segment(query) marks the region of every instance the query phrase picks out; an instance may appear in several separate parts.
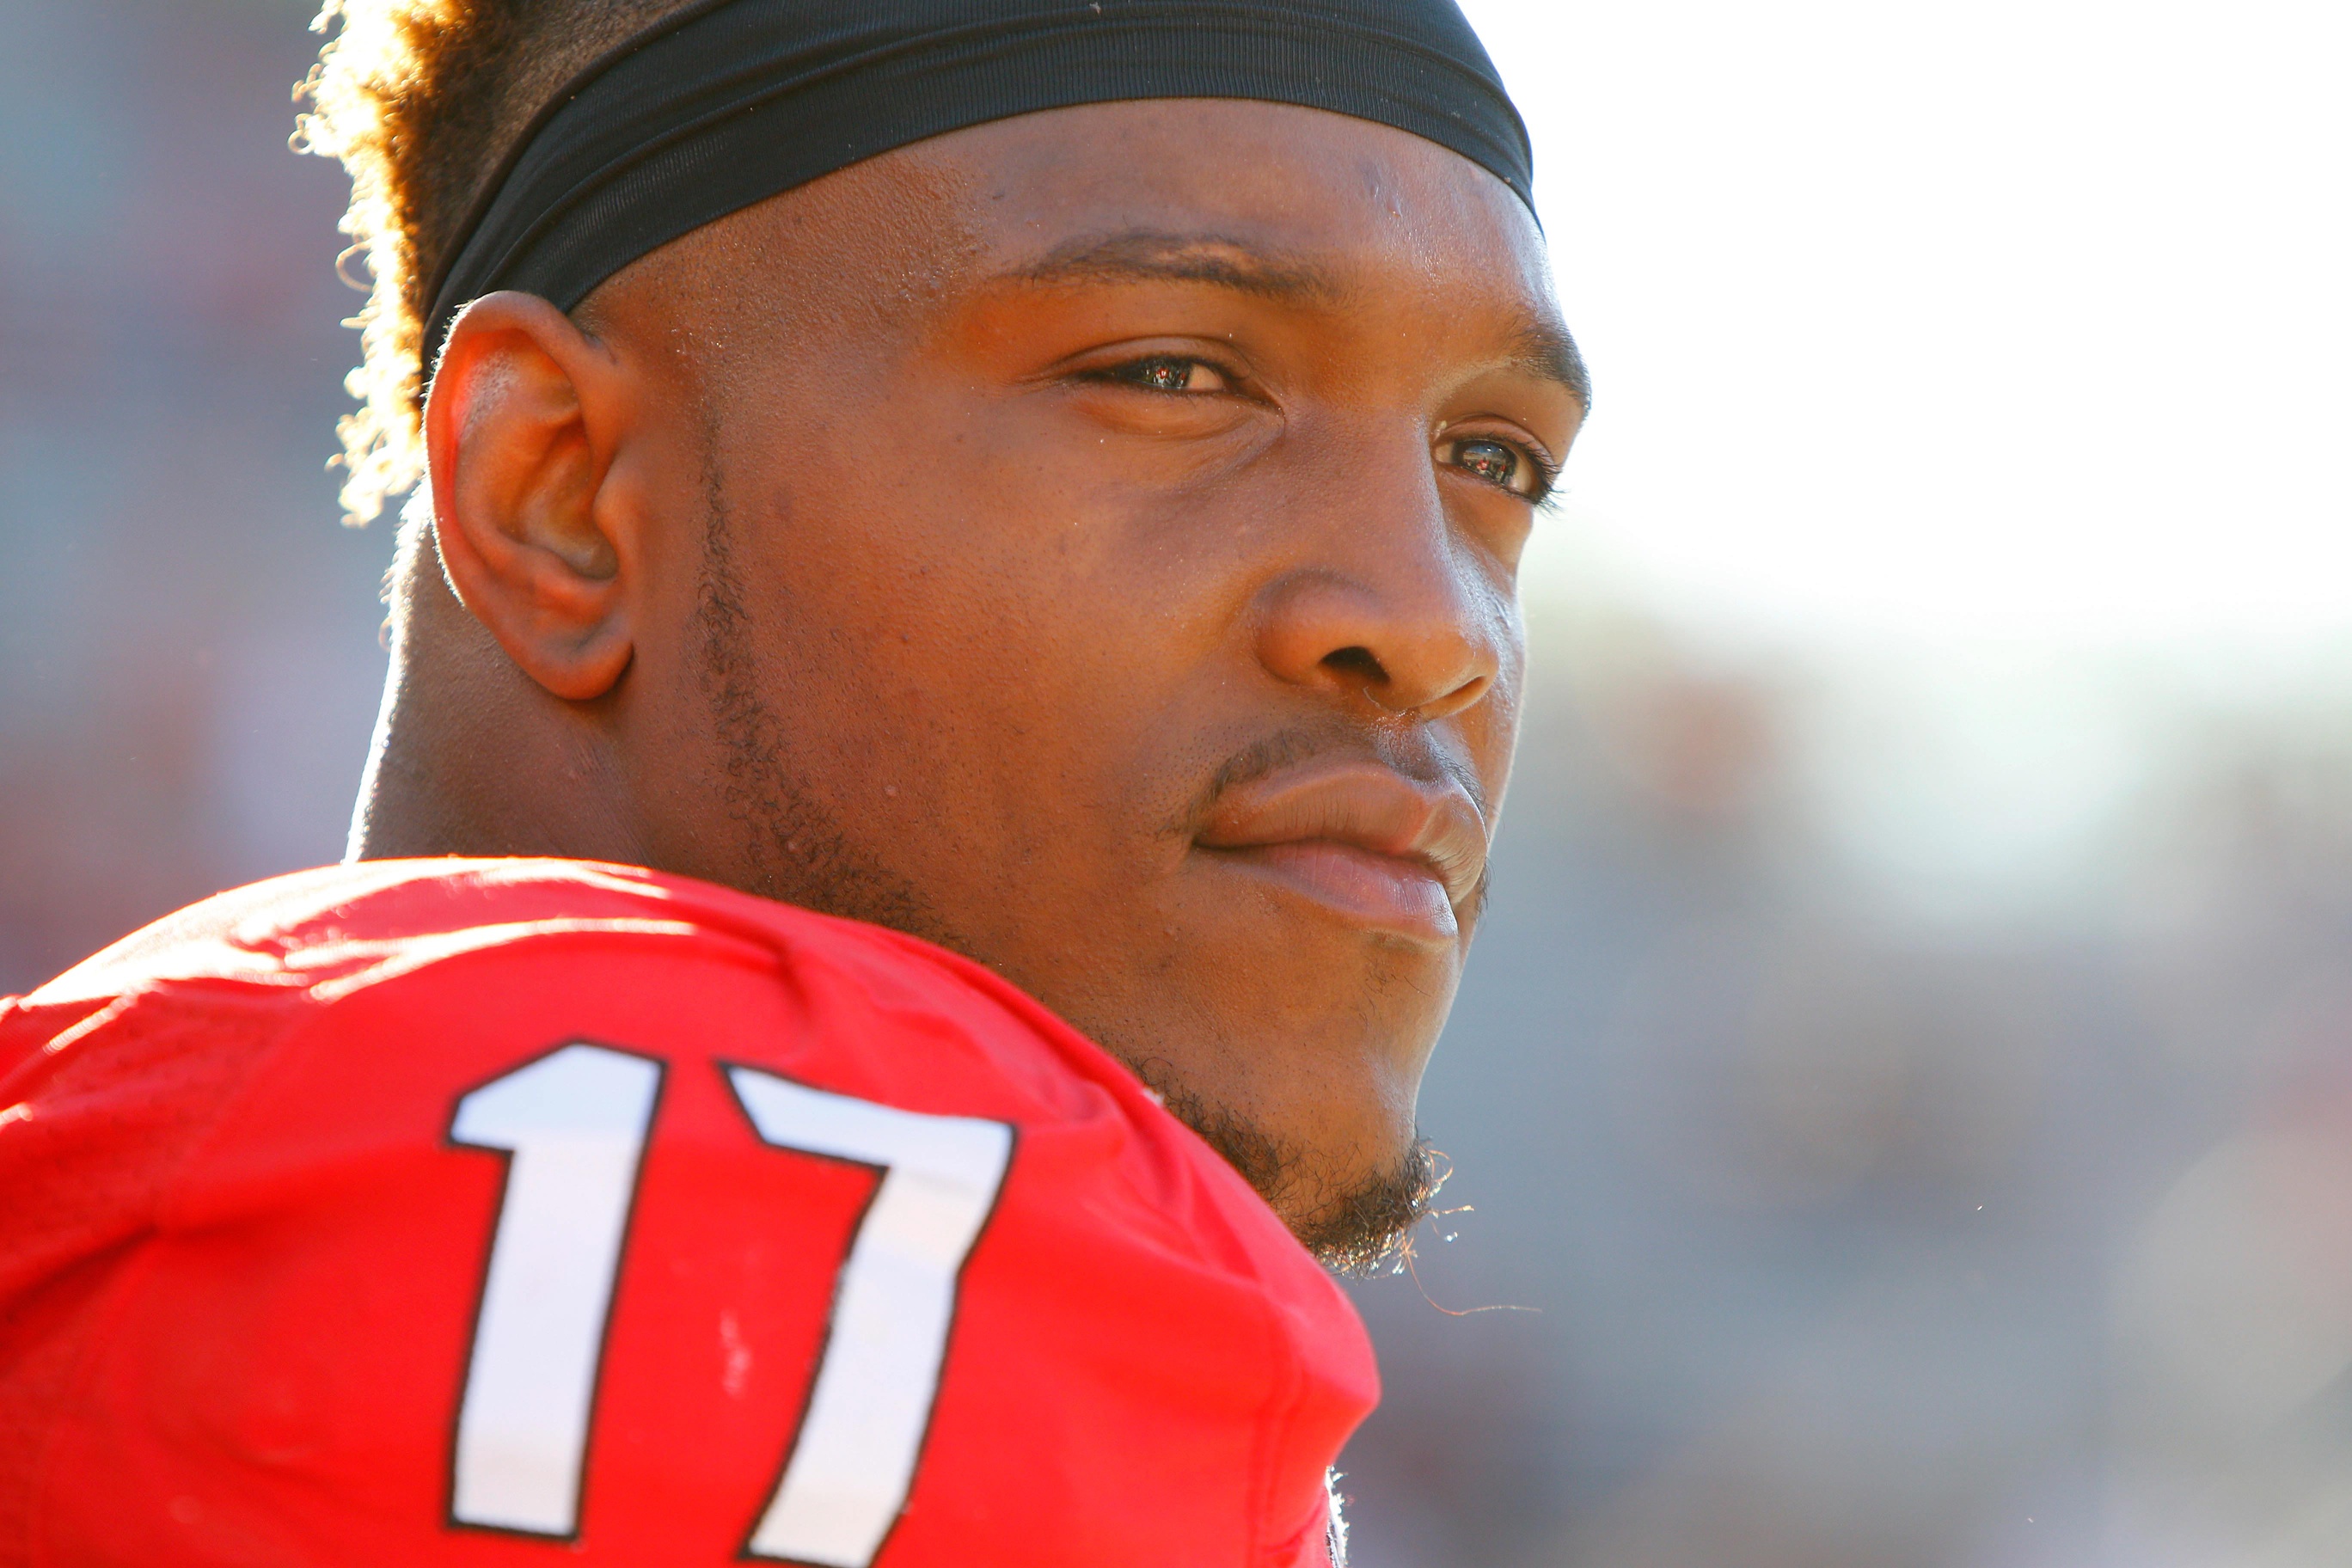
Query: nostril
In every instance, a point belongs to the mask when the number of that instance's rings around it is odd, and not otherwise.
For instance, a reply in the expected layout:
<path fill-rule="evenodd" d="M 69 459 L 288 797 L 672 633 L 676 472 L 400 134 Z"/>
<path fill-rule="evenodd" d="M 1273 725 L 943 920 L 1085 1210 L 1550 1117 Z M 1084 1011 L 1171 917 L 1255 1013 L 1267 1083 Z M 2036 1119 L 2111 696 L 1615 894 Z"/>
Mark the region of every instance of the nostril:
<path fill-rule="evenodd" d="M 1369 648 L 1360 646 L 1349 646 L 1327 654 L 1321 661 L 1324 666 L 1337 672 L 1374 684 L 1385 684 L 1389 679 L 1388 673 L 1376 657 Z"/>

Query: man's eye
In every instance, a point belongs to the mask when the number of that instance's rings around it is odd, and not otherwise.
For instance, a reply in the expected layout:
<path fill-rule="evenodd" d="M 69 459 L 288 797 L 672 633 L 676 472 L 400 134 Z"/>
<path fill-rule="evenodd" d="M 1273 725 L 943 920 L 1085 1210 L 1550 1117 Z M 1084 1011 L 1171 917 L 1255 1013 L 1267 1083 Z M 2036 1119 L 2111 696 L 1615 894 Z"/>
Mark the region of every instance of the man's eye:
<path fill-rule="evenodd" d="M 1444 460 L 1475 477 L 1523 496 L 1536 497 L 1544 489 L 1543 477 L 1538 466 L 1509 444 L 1497 440 L 1474 437 L 1447 442 L 1441 449 Z"/>
<path fill-rule="evenodd" d="M 1226 377 L 1213 367 L 1200 361 L 1172 356 L 1156 356 L 1110 369 L 1107 378 L 1162 394 L 1203 394 L 1229 390 L 1230 384 Z"/>

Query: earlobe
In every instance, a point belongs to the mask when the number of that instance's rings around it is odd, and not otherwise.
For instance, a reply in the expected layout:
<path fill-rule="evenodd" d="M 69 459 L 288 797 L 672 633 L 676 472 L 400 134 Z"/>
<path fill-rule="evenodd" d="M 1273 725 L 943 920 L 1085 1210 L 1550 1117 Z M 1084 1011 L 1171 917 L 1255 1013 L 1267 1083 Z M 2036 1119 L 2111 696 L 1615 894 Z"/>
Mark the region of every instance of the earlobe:
<path fill-rule="evenodd" d="M 635 544 L 625 508 L 613 503 L 607 482 L 617 447 L 630 427 L 631 389 L 625 367 L 552 305 L 533 296 L 504 291 L 475 301 L 455 322 L 424 415 L 434 517 L 441 557 L 458 599 L 526 674 L 554 696 L 577 702 L 603 697 L 617 684 L 632 660 Z"/>

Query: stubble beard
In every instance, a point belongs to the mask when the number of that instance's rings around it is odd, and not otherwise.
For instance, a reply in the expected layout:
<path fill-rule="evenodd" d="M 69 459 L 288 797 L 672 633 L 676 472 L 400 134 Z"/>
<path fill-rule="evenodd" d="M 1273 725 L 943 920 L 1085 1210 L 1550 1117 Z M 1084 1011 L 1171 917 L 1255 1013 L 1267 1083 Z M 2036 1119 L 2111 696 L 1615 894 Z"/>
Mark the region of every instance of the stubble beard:
<path fill-rule="evenodd" d="M 749 889 L 778 900 L 896 930 L 985 963 L 912 883 L 863 855 L 820 800 L 805 788 L 790 765 L 790 734 L 762 694 L 750 608 L 733 555 L 733 534 L 713 439 L 706 463 L 707 533 L 698 601 L 698 674 L 722 749 L 721 802 L 737 826 L 749 868 Z M 1442 1179 L 1428 1141 L 1416 1137 L 1390 1166 L 1368 1175 L 1337 1182 L 1244 1111 L 1198 1091 L 1145 1042 L 1102 1039 L 1099 1043 L 1138 1074 L 1169 1111 L 1223 1158 L 1285 1220 L 1294 1235 L 1325 1266 L 1345 1275 L 1368 1276 L 1398 1252 L 1407 1233 L 1427 1214 Z"/>
<path fill-rule="evenodd" d="M 1367 1278 L 1401 1253 L 1407 1235 L 1429 1212 L 1446 1174 L 1429 1140 L 1416 1135 L 1391 1164 L 1340 1181 L 1320 1172 L 1303 1152 L 1278 1141 L 1257 1121 L 1193 1091 L 1163 1058 L 1121 1056 L 1165 1107 L 1234 1167 L 1284 1219 L 1293 1234 L 1326 1268 L 1352 1278 Z"/>

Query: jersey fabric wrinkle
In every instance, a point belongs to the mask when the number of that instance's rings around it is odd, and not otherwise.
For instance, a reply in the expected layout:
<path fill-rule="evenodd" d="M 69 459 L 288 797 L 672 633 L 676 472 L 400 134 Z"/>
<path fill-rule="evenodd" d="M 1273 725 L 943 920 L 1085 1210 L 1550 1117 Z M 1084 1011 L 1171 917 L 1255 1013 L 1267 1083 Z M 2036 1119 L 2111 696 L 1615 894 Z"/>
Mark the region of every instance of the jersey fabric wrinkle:
<path fill-rule="evenodd" d="M 147 1564 L 470 1564 L 810 1562 L 832 1564 L 1324 1568 L 1327 1468 L 1378 1395 L 1369 1342 L 1349 1303 L 1244 1182 L 1107 1054 L 984 968 L 905 935 L 636 868 L 551 860 L 433 860 L 335 867 L 243 889 L 159 921 L 0 1012 L 0 1568 Z"/>

